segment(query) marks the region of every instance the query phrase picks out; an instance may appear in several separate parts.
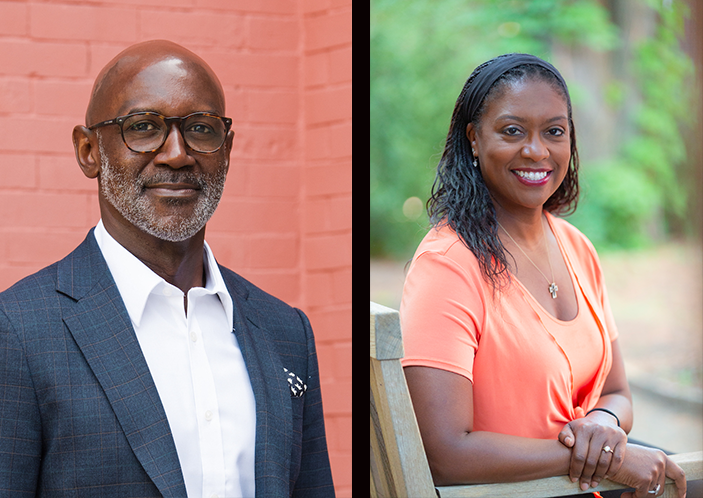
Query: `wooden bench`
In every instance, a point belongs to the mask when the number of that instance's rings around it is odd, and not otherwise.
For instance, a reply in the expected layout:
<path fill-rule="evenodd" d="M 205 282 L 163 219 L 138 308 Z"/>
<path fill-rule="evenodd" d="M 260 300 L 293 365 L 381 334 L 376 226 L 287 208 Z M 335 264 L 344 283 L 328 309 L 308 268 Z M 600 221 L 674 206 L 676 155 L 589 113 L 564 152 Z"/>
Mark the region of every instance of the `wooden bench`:
<path fill-rule="evenodd" d="M 404 356 L 398 312 L 392 309 L 371 302 L 370 315 L 370 358 L 371 486 L 371 496 L 380 498 L 391 497 L 464 497 L 505 497 L 540 498 L 570 495 L 588 494 L 592 491 L 614 490 L 624 488 L 621 484 L 605 480 L 596 488 L 583 492 L 565 476 L 559 476 L 522 482 L 434 487 L 400 360 Z M 703 480 L 703 451 L 676 455 L 671 457 L 685 470 L 688 480 Z M 676 497 L 673 481 L 667 480 L 664 497 Z"/>

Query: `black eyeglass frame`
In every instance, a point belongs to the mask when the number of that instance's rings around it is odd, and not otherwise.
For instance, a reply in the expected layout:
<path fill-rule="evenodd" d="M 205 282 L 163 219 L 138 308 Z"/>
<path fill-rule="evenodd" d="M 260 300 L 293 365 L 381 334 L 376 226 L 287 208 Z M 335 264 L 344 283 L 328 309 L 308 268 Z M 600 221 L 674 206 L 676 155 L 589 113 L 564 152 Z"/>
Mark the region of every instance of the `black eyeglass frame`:
<path fill-rule="evenodd" d="M 208 154 L 214 153 L 221 149 L 225 142 L 227 135 L 231 128 L 233 119 L 206 112 L 197 112 L 181 117 L 167 117 L 155 112 L 144 111 L 116 117 L 116 118 L 97 123 L 88 127 L 89 131 L 101 127 L 114 124 L 119 125 L 122 138 L 125 145 L 129 150 L 138 153 L 152 153 L 162 147 L 169 135 L 170 123 L 176 122 L 183 138 L 185 144 L 189 149 L 199 153 Z M 124 135 L 123 123 L 129 118 L 138 115 L 148 115 L 160 117 L 167 126 L 167 130 L 160 145 L 152 150 L 142 151 L 133 149 L 128 145 Z M 222 142 L 215 150 L 209 151 L 200 151 L 192 147 L 186 138 L 184 126 L 185 120 L 193 116 L 206 116 L 222 120 L 225 126 L 225 134 Z"/>

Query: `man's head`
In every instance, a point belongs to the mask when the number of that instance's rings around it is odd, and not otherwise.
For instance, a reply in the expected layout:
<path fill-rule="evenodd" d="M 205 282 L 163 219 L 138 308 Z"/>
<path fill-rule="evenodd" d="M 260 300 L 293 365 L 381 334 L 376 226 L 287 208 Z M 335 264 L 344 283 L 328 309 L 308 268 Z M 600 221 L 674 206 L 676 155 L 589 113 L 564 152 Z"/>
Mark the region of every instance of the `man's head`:
<path fill-rule="evenodd" d="M 202 230 L 219 202 L 228 168 L 233 132 L 229 130 L 229 121 L 222 118 L 225 112 L 224 94 L 218 79 L 206 63 L 195 54 L 176 44 L 164 41 L 152 41 L 134 45 L 118 55 L 101 71 L 96 80 L 86 114 L 86 126 L 75 126 L 73 136 L 77 159 L 85 175 L 91 178 L 98 177 L 101 214 L 106 226 L 136 234 L 136 230 L 164 240 L 176 242 L 188 239 Z M 169 119 L 194 115 L 182 122 Z"/>

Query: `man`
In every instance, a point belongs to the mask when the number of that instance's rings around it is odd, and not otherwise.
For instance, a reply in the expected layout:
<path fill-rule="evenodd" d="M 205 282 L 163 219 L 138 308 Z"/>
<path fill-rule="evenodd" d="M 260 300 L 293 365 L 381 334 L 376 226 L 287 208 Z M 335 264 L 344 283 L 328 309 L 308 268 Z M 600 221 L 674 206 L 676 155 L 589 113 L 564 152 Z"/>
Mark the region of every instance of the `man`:
<path fill-rule="evenodd" d="M 204 239 L 205 225 L 219 202 L 228 168 L 233 137 L 219 81 L 207 64 L 192 52 L 170 42 L 156 41 L 131 46 L 107 65 L 97 78 L 86 114 L 86 126 L 75 126 L 73 137 L 77 160 L 86 177 L 98 179 L 101 221 L 73 253 L 0 294 L 0 496 L 173 497 L 325 497 L 334 495 L 327 453 L 316 357 L 311 327 L 304 314 L 269 295 L 231 271 L 218 266 Z"/>

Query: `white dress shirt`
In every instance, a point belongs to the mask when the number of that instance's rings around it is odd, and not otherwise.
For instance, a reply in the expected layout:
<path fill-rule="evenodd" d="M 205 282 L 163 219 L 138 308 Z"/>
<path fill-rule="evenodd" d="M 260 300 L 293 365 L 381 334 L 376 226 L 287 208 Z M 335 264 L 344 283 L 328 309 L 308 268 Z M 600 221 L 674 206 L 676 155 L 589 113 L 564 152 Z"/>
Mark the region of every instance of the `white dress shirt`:
<path fill-rule="evenodd" d="M 101 220 L 93 232 L 126 307 L 167 416 L 175 443 L 189 498 L 234 497 L 254 497 L 255 467 L 255 437 L 256 421 L 255 402 L 248 373 L 233 330 L 233 304 L 210 248 L 205 243 L 204 258 L 206 288 L 196 287 L 188 291 L 186 316 L 183 292 L 157 275 L 107 233 Z"/>

